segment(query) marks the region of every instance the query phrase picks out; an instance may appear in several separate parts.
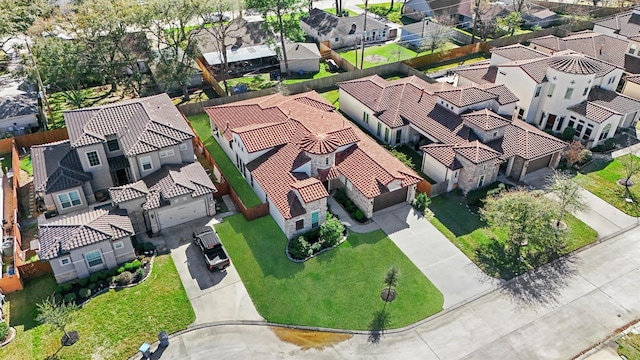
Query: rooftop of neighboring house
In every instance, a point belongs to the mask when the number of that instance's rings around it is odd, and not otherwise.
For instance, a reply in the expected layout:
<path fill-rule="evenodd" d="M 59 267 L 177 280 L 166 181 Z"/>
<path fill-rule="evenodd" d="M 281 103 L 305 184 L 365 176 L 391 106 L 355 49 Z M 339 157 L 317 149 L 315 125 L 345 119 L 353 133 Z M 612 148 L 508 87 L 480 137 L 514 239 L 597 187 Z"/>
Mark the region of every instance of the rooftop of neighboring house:
<path fill-rule="evenodd" d="M 253 177 L 286 220 L 305 212 L 301 200 L 306 203 L 328 196 L 321 182 L 343 174 L 356 188 L 369 199 L 388 191 L 387 185 L 397 179 L 404 187 L 419 182 L 420 178 L 414 171 L 408 168 L 338 112 L 314 91 L 290 96 L 277 94 L 204 109 L 226 140 L 232 139 L 233 132 L 240 137 L 244 146 L 249 153 L 265 150 L 269 151 L 247 165 Z M 299 168 L 310 161 L 310 155 L 326 155 L 335 153 L 335 166 L 318 171 L 320 179 L 310 177 Z"/>
<path fill-rule="evenodd" d="M 25 115 L 30 115 L 38 113 L 37 99 L 26 95 L 15 95 L 9 96 L 0 97 L 0 120 L 12 118 Z"/>
<path fill-rule="evenodd" d="M 510 45 L 501 47 L 493 48 L 489 51 L 493 54 L 499 55 L 512 61 L 530 60 L 533 59 L 545 58 L 549 56 L 547 54 L 531 48 L 518 43 L 519 44 Z"/>
<path fill-rule="evenodd" d="M 188 195 L 193 198 L 216 192 L 216 188 L 209 176 L 199 162 L 177 165 L 167 165 L 163 166 L 157 171 L 136 182 L 122 186 L 109 188 L 109 193 L 114 204 L 117 204 L 136 199 L 145 198 L 146 200 L 142 206 L 144 210 L 149 210 L 161 207 L 164 201 L 175 197 Z"/>
<path fill-rule="evenodd" d="M 587 30 L 561 38 L 554 35 L 550 35 L 537 38 L 530 40 L 531 45 L 534 49 L 538 46 L 557 51 L 566 50 L 572 50 L 612 64 L 624 69 L 628 72 L 635 73 L 640 71 L 640 59 L 627 53 L 628 40 L 620 39 L 611 36 Z"/>
<path fill-rule="evenodd" d="M 81 186 L 87 181 L 92 180 L 92 174 L 84 172 L 76 151 L 71 147 L 69 139 L 57 142 L 40 145 L 32 145 L 31 150 L 34 177 L 33 184 L 35 192 L 41 192 L 50 193 L 60 191 L 71 188 Z"/>
<path fill-rule="evenodd" d="M 228 50 L 237 49 L 243 47 L 250 47 L 258 45 L 266 45 L 271 35 L 268 31 L 265 31 L 262 21 L 252 22 L 248 22 L 241 18 L 235 18 L 225 25 L 225 32 L 224 43 Z M 222 37 L 214 30 L 218 29 L 215 25 L 211 28 L 207 28 L 200 30 L 196 37 L 198 41 L 198 46 L 202 54 L 222 51 L 218 39 Z"/>
<path fill-rule="evenodd" d="M 404 81 L 387 81 L 375 75 L 374 76 L 338 83 L 339 88 L 352 96 L 372 110 L 381 121 L 391 127 L 398 127 L 410 123 L 443 144 L 456 145 L 447 150 L 441 147 L 428 150 L 439 155 L 445 165 L 453 168 L 457 166 L 450 157 L 452 151 L 460 152 L 464 149 L 479 149 L 489 147 L 500 153 L 504 159 L 517 154 L 529 160 L 539 152 L 549 154 L 564 148 L 566 143 L 523 122 L 505 118 L 488 109 L 471 111 L 458 115 L 437 103 L 437 96 L 455 94 L 455 99 L 464 104 L 482 103 L 488 99 L 498 99 L 497 95 L 490 97 L 484 93 L 477 97 L 479 91 L 486 91 L 474 86 L 457 88 L 442 91 L 432 90 L 436 84 L 431 84 L 413 77 L 400 79 Z M 489 143 L 481 146 L 475 141 L 479 139 L 471 128 L 464 123 L 466 122 L 484 130 L 493 129 L 504 126 L 505 132 L 504 139 L 499 140 L 499 146 L 495 147 Z M 468 99 L 464 98 L 465 94 L 469 95 Z M 515 95 L 510 95 L 517 101 Z"/>
<path fill-rule="evenodd" d="M 94 210 L 72 216 L 68 216 L 39 226 L 39 235 L 40 249 L 38 253 L 40 258 L 46 260 L 52 259 L 64 255 L 74 249 L 104 241 L 113 240 L 133 235 L 134 231 L 132 224 L 125 212 L 121 212 L 102 210 Z"/>
<path fill-rule="evenodd" d="M 320 59 L 321 57 L 318 47 L 315 43 L 286 43 L 285 46 L 288 60 L 293 60 L 316 59 Z"/>
<path fill-rule="evenodd" d="M 418 34 L 422 35 L 424 33 L 426 37 L 429 34 L 445 34 L 445 33 L 453 30 L 447 26 L 441 25 L 433 21 L 421 21 L 413 23 L 402 26 L 402 30 L 403 34 L 406 33 Z"/>
<path fill-rule="evenodd" d="M 344 17 L 339 17 L 322 10 L 315 8 L 313 8 L 306 17 L 301 18 L 300 21 L 305 23 L 311 28 L 317 31 L 319 35 L 326 35 L 333 34 L 342 36 L 361 33 L 365 30 L 383 29 L 388 28 L 388 26 L 370 16 L 367 16 L 366 23 L 367 28 L 364 29 L 365 18 L 364 14 L 356 16 Z"/>
<path fill-rule="evenodd" d="M 179 144 L 184 141 L 192 139 L 194 135 L 184 118 L 176 108 L 167 94 L 162 94 L 153 96 L 122 101 L 112 104 L 63 112 L 68 131 L 71 147 L 75 148 L 88 145 L 107 142 L 107 136 L 113 135 L 117 137 L 126 156 L 131 156 L 156 151 L 162 148 Z"/>
<path fill-rule="evenodd" d="M 497 73 L 497 66 L 491 66 L 490 61 L 491 60 L 487 60 L 454 69 L 455 73 L 468 79 L 474 83 L 479 85 L 486 84 L 493 84 L 495 81 Z"/>
<path fill-rule="evenodd" d="M 640 75 L 636 74 L 632 75 L 630 75 L 626 77 L 625 76 L 625 81 L 633 83 L 638 84 L 640 85 Z"/>
<path fill-rule="evenodd" d="M 630 37 L 638 35 L 640 32 L 640 9 L 635 9 L 619 13 L 612 16 L 596 20 L 593 24 L 614 30 L 616 34 L 626 37 Z"/>
<path fill-rule="evenodd" d="M 579 104 L 569 107 L 568 109 L 586 117 L 595 122 L 600 123 L 608 119 L 614 114 L 626 114 L 634 112 L 640 109 L 640 101 L 613 91 L 605 90 L 598 87 L 593 87 L 589 93 L 587 100 Z"/>

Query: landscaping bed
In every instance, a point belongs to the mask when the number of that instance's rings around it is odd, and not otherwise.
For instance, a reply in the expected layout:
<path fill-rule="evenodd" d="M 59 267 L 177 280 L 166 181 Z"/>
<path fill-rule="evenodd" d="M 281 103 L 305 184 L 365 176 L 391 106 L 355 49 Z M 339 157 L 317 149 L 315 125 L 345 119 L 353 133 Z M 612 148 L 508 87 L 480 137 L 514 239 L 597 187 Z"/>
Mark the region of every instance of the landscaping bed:
<path fill-rule="evenodd" d="M 640 174 L 633 175 L 631 179 L 636 185 L 629 187 L 629 192 L 628 194 L 624 186 L 620 186 L 616 181 L 626 178 L 625 171 L 623 166 L 617 158 L 609 162 L 601 159 L 595 159 L 581 169 L 574 179 L 579 185 L 618 209 L 627 214 L 636 217 L 640 216 Z M 635 202 L 627 202 L 628 197 Z M 624 155 L 627 156 L 635 156 L 633 155 Z"/>
<path fill-rule="evenodd" d="M 343 188 L 337 188 L 333 197 L 340 204 L 349 215 L 352 219 L 359 223 L 365 223 L 369 220 L 365 216 L 362 210 L 358 208 L 354 202 L 350 199 Z"/>
<path fill-rule="evenodd" d="M 323 252 L 340 245 L 346 239 L 347 233 L 347 228 L 341 223 L 339 219 L 329 213 L 325 222 L 319 227 L 291 239 L 287 242 L 287 253 L 293 261 L 303 262 Z"/>
<path fill-rule="evenodd" d="M 369 330 L 371 322 L 384 305 L 380 298 L 384 277 L 390 267 L 396 266 L 400 272 L 396 300 L 386 305 L 389 321 L 388 328 L 396 328 L 409 325 L 442 310 L 443 296 L 415 265 L 414 265 L 381 230 L 365 234 L 350 233 L 346 241 L 339 246 L 302 263 L 291 262 L 283 252 L 288 241 L 271 216 L 267 216 L 248 222 L 240 214 L 225 218 L 224 222 L 215 226 L 259 313 L 270 322 L 344 329 Z"/>
<path fill-rule="evenodd" d="M 57 353 L 56 359 L 125 359 L 135 354 L 141 343 L 155 341 L 159 332 L 163 330 L 172 333 L 184 329 L 195 320 L 195 315 L 172 260 L 169 254 L 155 257 L 153 272 L 144 282 L 134 287 L 109 291 L 92 299 L 79 310 L 67 329 L 79 332 L 80 341 L 73 346 L 65 347 Z M 24 290 L 7 295 L 7 302 L 4 307 L 10 325 L 17 329 L 17 336 L 15 340 L 0 350 L 0 359 L 47 359 L 60 348 L 61 331 L 52 331 L 52 327 L 38 324 L 34 319 L 37 313 L 36 305 L 53 293 L 57 285 L 52 275 L 37 278 L 26 283 Z"/>

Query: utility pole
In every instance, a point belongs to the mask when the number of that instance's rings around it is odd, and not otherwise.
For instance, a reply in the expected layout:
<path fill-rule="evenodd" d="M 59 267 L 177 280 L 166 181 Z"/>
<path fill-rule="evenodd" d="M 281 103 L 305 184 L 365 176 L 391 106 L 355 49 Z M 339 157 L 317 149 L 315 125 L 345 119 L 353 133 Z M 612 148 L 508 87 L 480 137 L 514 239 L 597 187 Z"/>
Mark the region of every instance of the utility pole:
<path fill-rule="evenodd" d="M 42 81 L 40 73 L 36 62 L 30 47 L 28 38 L 25 42 L 30 57 L 33 63 L 35 72 L 36 72 L 36 76 L 40 93 L 42 97 L 42 100 L 47 109 L 47 114 L 45 114 L 45 118 L 43 122 L 44 130 L 47 131 L 48 129 L 48 118 L 51 117 L 51 110 L 50 105 L 48 101 L 46 91 Z"/>
<path fill-rule="evenodd" d="M 363 30 L 362 45 L 361 56 L 360 69 L 363 69 L 365 48 L 366 32 L 367 15 L 368 9 L 368 0 L 365 0 L 364 23 Z"/>

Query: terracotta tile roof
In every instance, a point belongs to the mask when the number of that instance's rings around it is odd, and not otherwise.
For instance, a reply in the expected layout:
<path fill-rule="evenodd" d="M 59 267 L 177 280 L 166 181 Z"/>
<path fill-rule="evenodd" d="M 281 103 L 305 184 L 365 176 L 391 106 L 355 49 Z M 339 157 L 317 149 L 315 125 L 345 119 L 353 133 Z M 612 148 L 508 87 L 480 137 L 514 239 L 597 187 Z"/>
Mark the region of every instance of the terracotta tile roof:
<path fill-rule="evenodd" d="M 489 92 L 476 87 L 467 87 L 463 88 L 457 88 L 452 90 L 438 91 L 435 95 L 458 107 L 464 107 L 480 103 L 491 100 L 497 100 L 498 96 Z"/>
<path fill-rule="evenodd" d="M 602 18 L 594 21 L 594 25 L 596 25 L 615 30 L 617 30 L 617 33 L 622 36 L 627 37 L 638 35 L 640 31 L 640 15 L 633 13 L 633 10 L 629 10 L 631 11 L 622 12 L 607 18 Z"/>
<path fill-rule="evenodd" d="M 528 60 L 532 59 L 545 58 L 549 56 L 544 53 L 525 46 L 520 44 L 516 44 L 512 45 L 494 48 L 491 49 L 490 52 L 506 58 L 512 61 Z"/>
<path fill-rule="evenodd" d="M 291 184 L 292 188 L 298 191 L 302 198 L 305 203 L 309 203 L 327 197 L 327 192 L 323 185 L 321 181 L 315 178 L 309 177 L 302 180 L 297 181 Z"/>
<path fill-rule="evenodd" d="M 487 161 L 499 158 L 501 154 L 481 142 L 476 140 L 465 144 L 459 144 L 454 146 L 454 151 L 473 163 L 478 164 L 483 163 Z"/>
<path fill-rule="evenodd" d="M 567 108 L 567 110 L 572 111 L 585 117 L 597 123 L 601 123 L 609 118 L 616 113 L 603 107 L 588 101 L 583 102 Z"/>
<path fill-rule="evenodd" d="M 605 108 L 611 111 L 625 115 L 640 110 L 640 101 L 616 92 L 603 89 L 599 87 L 593 87 L 588 96 L 588 101 L 594 104 Z"/>
<path fill-rule="evenodd" d="M 34 179 L 33 183 L 35 191 L 49 193 L 60 191 L 71 188 L 81 186 L 87 181 L 92 180 L 92 174 L 84 172 L 78 156 L 76 150 L 71 148 L 69 140 L 56 142 L 40 145 L 35 145 L 31 147 L 31 151 Z"/>
<path fill-rule="evenodd" d="M 640 84 L 640 75 L 636 74 L 632 75 L 630 75 L 626 77 L 625 78 L 626 81 L 637 84 Z"/>
<path fill-rule="evenodd" d="M 503 138 L 487 143 L 488 146 L 502 154 L 501 159 L 505 160 L 515 155 L 519 156 L 527 160 L 533 160 L 562 150 L 569 145 L 565 142 L 523 121 L 515 119 L 507 127 Z"/>
<path fill-rule="evenodd" d="M 456 145 L 452 144 L 430 144 L 421 147 L 421 149 L 424 153 L 429 155 L 439 162 L 444 165 L 451 170 L 455 170 L 463 168 L 462 164 L 456 159 L 456 153 L 453 148 Z"/>
<path fill-rule="evenodd" d="M 561 50 L 561 38 L 554 35 L 548 35 L 529 40 L 532 47 L 541 46 L 550 49 L 557 50 Z"/>
<path fill-rule="evenodd" d="M 472 66 L 464 67 L 453 70 L 459 76 L 463 77 L 471 81 L 476 84 L 493 84 L 495 81 L 497 73 L 497 66 L 492 66 L 488 63 L 478 66 Z"/>
<path fill-rule="evenodd" d="M 547 58 L 537 58 L 539 59 L 534 59 L 518 61 L 500 65 L 500 67 L 519 67 L 530 77 L 535 81 L 539 83 L 546 81 L 546 71 L 548 67 Z"/>
<path fill-rule="evenodd" d="M 130 156 L 154 151 L 167 146 L 176 145 L 182 142 L 193 138 L 193 133 L 182 116 L 166 94 L 124 101 L 113 104 L 64 112 L 64 117 L 69 133 L 69 139 L 73 148 L 106 142 L 106 136 L 117 135 L 125 155 Z"/>
<path fill-rule="evenodd" d="M 294 129 L 290 122 L 283 122 L 279 123 L 263 124 L 248 125 L 244 127 L 236 128 L 231 131 L 237 133 L 245 146 L 248 153 L 251 153 L 271 148 L 286 143 L 291 137 L 291 133 Z"/>
<path fill-rule="evenodd" d="M 498 96 L 497 100 L 500 105 L 504 105 L 517 102 L 519 99 L 503 84 L 499 85 L 493 84 L 483 84 L 478 86 L 482 89 L 490 93 Z"/>
<path fill-rule="evenodd" d="M 328 196 L 320 181 L 335 178 L 342 174 L 352 182 L 356 188 L 368 196 L 376 196 L 386 191 L 385 187 L 395 180 L 406 186 L 420 182 L 420 177 L 347 120 L 314 91 L 292 96 L 284 96 L 280 94 L 205 109 L 219 128 L 223 124 L 233 130 L 237 126 L 283 121 L 288 122 L 293 130 L 288 133 L 287 139 L 247 165 L 253 179 L 258 183 L 281 214 L 287 219 L 303 214 L 305 210 L 294 191 L 298 187 L 301 195 L 305 200 L 314 199 L 321 195 Z M 336 165 L 326 169 L 318 169 L 319 180 L 310 180 L 297 170 L 311 160 L 307 154 L 327 154 L 336 152 L 340 148 L 348 147 L 351 143 L 349 156 L 341 152 L 336 154 Z M 307 182 L 314 182 L 308 188 L 299 186 Z M 376 183 L 377 190 L 371 190 L 371 182 Z M 356 156 L 363 157 L 364 161 L 353 160 Z M 351 153 L 357 154 L 350 158 Z"/>
<path fill-rule="evenodd" d="M 549 59 L 548 66 L 556 70 L 567 73 L 574 74 L 595 74 L 601 72 L 601 62 L 595 61 L 584 56 L 580 56 L 573 54 L 574 55 L 559 56 L 555 56 Z"/>
<path fill-rule="evenodd" d="M 158 170 L 142 179 L 148 190 L 146 197 L 146 201 L 143 205 L 143 209 L 148 210 L 157 208 L 166 205 L 165 201 L 172 198 L 180 196 L 188 195 L 193 198 L 216 192 L 217 190 L 210 178 L 200 163 L 196 161 L 192 163 L 176 165 L 165 165 Z M 110 188 L 110 192 L 114 189 L 122 189 L 120 188 Z"/>
<path fill-rule="evenodd" d="M 139 180 L 139 181 L 129 184 L 117 187 L 113 187 L 109 188 L 110 197 L 113 203 L 117 204 L 128 201 L 145 197 L 149 194 L 149 190 L 143 180 Z"/>
<path fill-rule="evenodd" d="M 94 210 L 65 218 L 41 225 L 38 227 L 39 235 L 40 249 L 38 253 L 41 259 L 47 260 L 55 258 L 70 252 L 71 250 L 103 241 L 114 240 L 133 235 L 134 230 L 130 220 L 126 214 L 116 213 L 105 210 Z"/>
<path fill-rule="evenodd" d="M 489 109 L 482 109 L 476 111 L 464 114 L 461 115 L 462 120 L 471 124 L 480 129 L 487 131 L 496 129 L 508 125 L 511 121 L 495 113 Z"/>

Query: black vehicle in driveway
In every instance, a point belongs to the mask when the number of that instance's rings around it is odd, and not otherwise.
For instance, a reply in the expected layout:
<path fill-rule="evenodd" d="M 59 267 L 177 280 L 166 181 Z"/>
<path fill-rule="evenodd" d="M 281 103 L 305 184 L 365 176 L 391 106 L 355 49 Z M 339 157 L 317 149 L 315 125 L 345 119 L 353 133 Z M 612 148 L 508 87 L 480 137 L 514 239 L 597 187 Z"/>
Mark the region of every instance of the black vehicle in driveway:
<path fill-rule="evenodd" d="M 207 226 L 194 231 L 193 235 L 195 244 L 200 248 L 207 266 L 210 271 L 218 270 L 222 270 L 229 266 L 231 262 L 214 228 Z"/>

